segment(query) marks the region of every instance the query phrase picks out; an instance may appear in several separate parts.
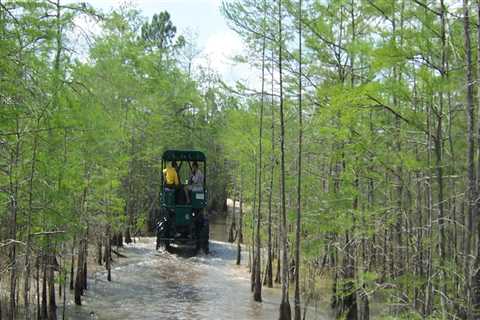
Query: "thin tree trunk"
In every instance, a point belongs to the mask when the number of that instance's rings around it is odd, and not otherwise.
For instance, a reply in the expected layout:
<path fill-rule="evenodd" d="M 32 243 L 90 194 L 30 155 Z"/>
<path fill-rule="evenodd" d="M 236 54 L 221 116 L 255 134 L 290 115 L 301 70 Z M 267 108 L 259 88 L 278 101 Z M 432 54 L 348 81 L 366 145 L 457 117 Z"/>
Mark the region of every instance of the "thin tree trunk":
<path fill-rule="evenodd" d="M 251 279 L 251 292 L 254 293 L 255 281 L 255 270 L 256 266 L 255 257 L 255 219 L 257 202 L 258 174 L 258 168 L 256 155 L 254 159 L 255 167 L 255 175 L 254 173 L 255 179 L 254 184 L 253 207 L 251 211 L 252 213 L 251 225 L 252 229 L 250 250 L 251 250 L 249 262 L 250 263 Z"/>
<path fill-rule="evenodd" d="M 36 261 L 36 300 L 37 320 L 40 320 L 41 318 L 41 312 L 40 293 L 40 258 L 37 254 Z"/>
<path fill-rule="evenodd" d="M 35 133 L 33 140 L 32 160 L 31 165 L 31 169 L 29 181 L 28 211 L 27 222 L 27 237 L 25 259 L 25 269 L 24 292 L 25 318 L 27 320 L 31 319 L 30 300 L 30 288 L 31 266 L 30 261 L 32 240 L 31 231 L 32 222 L 33 204 L 33 184 L 35 173 L 36 168 L 37 144 L 37 136 Z M 37 128 L 39 123 L 37 122 Z"/>
<path fill-rule="evenodd" d="M 83 265 L 82 274 L 82 286 L 83 290 L 87 290 L 88 288 L 87 276 L 88 272 L 86 271 L 88 271 L 87 266 L 88 268 L 88 238 L 89 228 L 87 224 L 87 228 L 86 235 L 84 245 Z"/>
<path fill-rule="evenodd" d="M 97 264 L 101 266 L 102 264 L 102 239 L 97 239 L 97 256 L 96 258 Z"/>
<path fill-rule="evenodd" d="M 84 263 L 84 253 L 85 239 L 81 239 L 79 242 L 78 250 L 77 267 L 74 290 L 74 300 L 76 305 L 81 305 L 81 297 L 83 294 L 83 275 L 84 269 L 83 271 Z"/>
<path fill-rule="evenodd" d="M 280 284 L 281 282 L 281 251 L 280 247 L 281 227 L 280 221 L 279 221 L 277 230 L 276 241 L 277 258 L 276 271 L 276 275 L 274 281 L 276 284 Z"/>
<path fill-rule="evenodd" d="M 465 259 L 464 267 L 465 279 L 464 293 L 465 301 L 469 302 L 473 298 L 470 284 L 471 278 L 471 266 L 470 258 L 472 243 L 472 239 L 474 236 L 474 225 L 473 220 L 476 215 L 475 205 L 477 192 L 476 187 L 474 156 L 474 150 L 475 146 L 474 139 L 474 113 L 473 96 L 474 92 L 472 56 L 470 33 L 470 28 L 469 7 L 468 0 L 463 0 L 464 28 L 464 41 L 466 60 L 466 108 L 467 130 L 467 165 L 467 186 L 466 195 L 467 207 L 466 228 Z M 471 308 L 468 304 L 467 309 L 468 318 L 472 318 Z M 475 296 L 475 301 L 478 299 Z"/>
<path fill-rule="evenodd" d="M 436 159 L 436 171 L 438 190 L 438 208 L 439 220 L 438 224 L 439 228 L 439 240 L 440 244 L 439 248 L 440 264 L 440 279 L 441 283 L 440 288 L 441 292 L 440 297 L 442 312 L 442 317 L 445 319 L 447 315 L 447 290 L 445 270 L 446 258 L 446 245 L 445 224 L 444 201 L 443 162 L 442 155 L 443 157 L 443 130 L 442 126 L 443 116 L 443 107 L 444 103 L 443 92 L 440 90 L 439 99 L 439 110 L 437 110 L 437 125 L 434 143 Z M 442 58 L 441 76 L 443 80 L 447 77 L 446 62 L 446 52 L 447 48 L 446 39 L 446 27 L 445 14 L 446 16 L 444 1 L 440 0 L 441 12 L 441 26 Z"/>
<path fill-rule="evenodd" d="M 107 226 L 106 237 L 105 251 L 104 255 L 105 261 L 105 265 L 107 272 L 107 280 L 110 281 L 111 281 L 111 260 L 112 262 L 111 253 L 111 230 L 110 226 Z"/>
<path fill-rule="evenodd" d="M 255 254 L 255 283 L 253 296 L 255 301 L 260 302 L 262 301 L 262 296 L 261 292 L 262 287 L 261 274 L 261 254 L 260 250 L 261 246 L 260 230 L 261 224 L 262 192 L 263 155 L 263 132 L 264 100 L 265 80 L 265 61 L 266 39 L 265 31 L 266 15 L 266 4 L 263 0 L 264 10 L 263 24 L 262 61 L 261 100 L 260 111 L 259 149 L 259 162 L 258 185 L 258 194 L 256 235 L 256 239 L 255 243 L 256 247 Z"/>
<path fill-rule="evenodd" d="M 55 269 L 54 265 L 55 259 L 54 253 L 50 253 L 47 261 L 48 261 L 47 271 L 48 273 L 48 294 L 49 298 L 48 309 L 48 320 L 56 320 L 57 318 L 57 314 L 56 312 L 57 308 L 56 304 L 55 287 L 55 277 L 54 273 Z"/>
<path fill-rule="evenodd" d="M 42 290 L 41 309 L 41 313 L 40 318 L 42 319 L 46 319 L 48 318 L 47 307 L 47 276 L 48 278 L 47 269 L 47 265 L 48 263 L 46 254 L 44 250 L 43 249 L 42 260 L 42 271 L 43 275 L 42 282 Z"/>
<path fill-rule="evenodd" d="M 8 315 L 10 320 L 16 320 L 17 304 L 16 296 L 17 280 L 17 263 L 16 259 L 17 252 L 16 252 L 17 226 L 17 202 L 19 183 L 16 171 L 20 157 L 20 133 L 17 133 L 16 137 L 15 150 L 10 162 L 9 175 L 10 198 L 9 205 L 11 219 L 10 232 L 10 238 L 14 241 L 10 246 L 9 252 L 10 268 L 11 268 L 10 275 L 10 311 Z M 17 132 L 20 132 L 19 120 L 17 117 L 16 122 L 16 128 Z"/>
<path fill-rule="evenodd" d="M 274 49 L 272 49 L 271 66 L 271 117 L 271 146 L 272 150 L 271 153 L 270 176 L 269 196 L 268 205 L 268 237 L 267 260 L 267 265 L 265 281 L 264 285 L 267 285 L 267 287 L 272 288 L 273 286 L 273 263 L 272 240 L 272 208 L 274 180 L 274 172 L 276 159 L 275 154 L 275 113 L 274 82 Z"/>
<path fill-rule="evenodd" d="M 239 207 L 240 205 L 239 212 L 239 233 L 237 236 L 237 257 L 236 264 L 240 266 L 241 260 L 241 244 L 243 240 L 243 173 L 241 170 L 240 177 L 240 194 L 239 198 L 240 202 Z"/>
<path fill-rule="evenodd" d="M 299 119 L 298 138 L 298 154 L 297 191 L 297 212 L 296 221 L 295 244 L 295 270 L 294 279 L 295 283 L 294 304 L 294 320 L 301 320 L 300 283 L 300 249 L 301 217 L 301 212 L 302 208 L 301 203 L 302 199 L 301 194 L 302 159 L 302 144 L 303 132 L 302 87 L 302 0 L 299 0 L 298 9 L 298 40 L 299 56 L 298 103 L 298 115 Z"/>
<path fill-rule="evenodd" d="M 278 70 L 279 68 L 280 110 L 280 134 L 281 174 L 281 235 L 282 247 L 283 251 L 282 256 L 282 296 L 279 311 L 279 320 L 291 320 L 291 311 L 288 294 L 288 254 L 287 239 L 288 235 L 286 211 L 286 201 L 285 178 L 285 134 L 283 90 L 283 78 L 282 53 L 283 49 L 282 28 L 282 0 L 278 0 L 278 13 L 279 63 Z"/>
<path fill-rule="evenodd" d="M 471 284 L 472 288 L 472 315 L 474 319 L 480 319 L 480 221 L 478 215 L 480 211 L 480 203 L 479 192 L 477 188 L 474 199 L 476 199 L 475 208 L 473 214 L 471 230 L 476 230 L 477 236 L 471 240 L 476 241 L 476 254 L 474 264 L 474 268 L 475 272 L 472 276 Z M 477 127 L 477 166 L 476 187 L 478 188 L 480 182 L 480 90 L 478 90 L 477 95 L 478 104 Z M 480 41 L 480 25 L 477 19 L 477 84 L 480 80 Z M 480 18 L 480 0 L 477 0 L 477 18 Z M 472 98 L 472 108 L 473 106 L 473 96 Z M 473 95 L 473 87 L 471 94 Z"/>
<path fill-rule="evenodd" d="M 71 252 L 71 256 L 70 275 L 70 290 L 74 290 L 74 272 L 75 256 L 74 251 L 75 253 L 75 247 L 76 235 L 74 234 L 72 242 Z"/>
<path fill-rule="evenodd" d="M 232 243 L 234 242 L 236 237 L 235 233 L 237 228 L 236 225 L 236 220 L 235 216 L 236 210 L 236 184 L 234 180 L 233 198 L 232 217 L 232 221 L 230 225 L 228 238 L 228 242 Z"/>
<path fill-rule="evenodd" d="M 65 320 L 66 318 L 66 296 L 67 294 L 66 289 L 67 275 L 66 260 L 67 262 L 66 257 L 62 260 L 64 260 L 64 266 L 62 270 L 63 276 L 63 282 L 61 285 L 63 288 L 63 292 L 62 311 L 62 320 Z M 65 245 L 63 252 L 66 256 L 67 249 Z"/>

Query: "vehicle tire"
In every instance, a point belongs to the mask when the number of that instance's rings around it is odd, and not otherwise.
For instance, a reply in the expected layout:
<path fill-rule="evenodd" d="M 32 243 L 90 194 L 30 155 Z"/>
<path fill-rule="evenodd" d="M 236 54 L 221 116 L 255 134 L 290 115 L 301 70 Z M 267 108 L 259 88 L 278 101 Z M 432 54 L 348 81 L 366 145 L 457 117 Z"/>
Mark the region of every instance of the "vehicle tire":
<path fill-rule="evenodd" d="M 201 238 L 202 218 L 203 220 L 202 215 L 199 211 L 194 209 L 194 216 L 195 216 L 193 232 L 195 241 L 195 255 L 196 253 L 197 255 L 201 248 Z"/>
<path fill-rule="evenodd" d="M 196 213 L 197 220 L 196 218 L 195 225 L 195 236 L 196 244 L 195 253 L 197 253 L 201 250 L 203 250 L 207 255 L 209 251 L 208 245 L 209 235 L 209 226 L 208 219 L 206 219 L 201 211 L 200 211 Z"/>
<path fill-rule="evenodd" d="M 160 247 L 164 247 L 167 251 L 170 249 L 170 241 L 164 239 L 169 238 L 170 232 L 170 225 L 168 211 L 164 209 L 162 209 L 161 214 L 161 216 L 158 223 L 157 224 L 157 230 L 156 249 L 157 251 Z"/>

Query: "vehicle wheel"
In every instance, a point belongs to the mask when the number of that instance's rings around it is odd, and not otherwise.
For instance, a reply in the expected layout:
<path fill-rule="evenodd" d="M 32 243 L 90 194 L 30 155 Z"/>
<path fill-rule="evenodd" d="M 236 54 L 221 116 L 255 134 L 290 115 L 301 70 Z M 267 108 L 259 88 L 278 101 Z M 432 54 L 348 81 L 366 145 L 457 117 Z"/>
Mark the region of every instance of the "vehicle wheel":
<path fill-rule="evenodd" d="M 165 250 L 169 252 L 170 252 L 171 249 L 170 242 L 169 240 L 166 240 L 163 242 Z"/>
<path fill-rule="evenodd" d="M 207 255 L 209 252 L 208 242 L 209 240 L 209 224 L 208 219 L 204 217 L 203 213 L 199 212 L 198 212 L 196 216 L 197 216 L 197 220 L 195 222 L 195 231 L 196 247 L 195 252 L 197 253 L 201 250 L 203 250 Z"/>
<path fill-rule="evenodd" d="M 201 236 L 202 220 L 203 220 L 201 212 L 195 209 L 193 209 L 194 217 L 193 227 L 193 231 L 192 231 L 195 241 L 195 254 L 196 254 L 200 251 L 201 247 Z"/>
<path fill-rule="evenodd" d="M 157 234 L 156 245 L 156 249 L 157 251 L 160 247 L 164 247 L 167 251 L 170 249 L 170 241 L 164 239 L 169 238 L 170 231 L 169 233 L 170 226 L 167 211 L 163 211 L 160 219 L 157 225 Z"/>

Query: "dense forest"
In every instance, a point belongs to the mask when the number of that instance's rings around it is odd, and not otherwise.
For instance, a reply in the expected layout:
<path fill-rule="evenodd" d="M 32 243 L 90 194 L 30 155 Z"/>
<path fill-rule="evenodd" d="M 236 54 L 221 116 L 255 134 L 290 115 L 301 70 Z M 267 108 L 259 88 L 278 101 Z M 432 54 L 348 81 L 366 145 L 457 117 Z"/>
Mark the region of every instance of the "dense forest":
<path fill-rule="evenodd" d="M 79 306 L 88 284 L 88 258 L 107 267 L 109 281 L 116 276 L 110 272 L 113 248 L 131 242 L 134 237 L 152 235 L 158 210 L 162 151 L 169 148 L 203 150 L 208 160 L 209 213 L 225 211 L 227 198 L 240 202 L 240 213 L 234 209 L 229 241 L 247 244 L 253 299 L 262 302 L 262 287 L 281 286 L 279 319 L 309 319 L 308 308 L 326 295 L 338 319 L 480 319 L 480 87 L 480 2 L 437 0 L 223 0 L 221 10 L 230 27 L 242 38 L 248 50 L 234 60 L 257 71 L 259 83 L 226 84 L 214 70 L 192 64 L 198 51 L 194 40 L 176 31 L 175 18 L 162 11 L 146 19 L 138 9 L 125 5 L 107 13 L 85 3 L 39 1 L 0 1 L 0 200 L 0 319 L 57 319 L 57 304 L 65 302 L 66 291 L 71 289 Z M 80 20 L 99 26 L 94 35 L 81 28 Z M 378 304 L 388 307 L 374 312 Z"/>

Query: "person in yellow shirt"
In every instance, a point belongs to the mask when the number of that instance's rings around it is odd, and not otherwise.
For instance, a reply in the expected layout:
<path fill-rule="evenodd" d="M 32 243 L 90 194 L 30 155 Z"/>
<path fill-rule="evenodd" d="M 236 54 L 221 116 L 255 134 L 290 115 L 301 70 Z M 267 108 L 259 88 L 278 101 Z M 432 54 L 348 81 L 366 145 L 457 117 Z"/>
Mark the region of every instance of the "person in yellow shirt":
<path fill-rule="evenodd" d="M 178 190 L 179 189 L 183 189 L 187 203 L 189 204 L 190 203 L 190 199 L 189 194 L 187 189 L 180 185 L 180 180 L 177 171 L 177 165 L 175 161 L 174 161 L 167 163 L 167 166 L 163 171 L 165 186 L 165 187 Z"/>
<path fill-rule="evenodd" d="M 175 188 L 179 186 L 179 179 L 176 168 L 176 163 L 172 161 L 172 162 L 167 163 L 166 167 L 163 171 L 165 182 L 166 187 L 174 189 Z"/>

